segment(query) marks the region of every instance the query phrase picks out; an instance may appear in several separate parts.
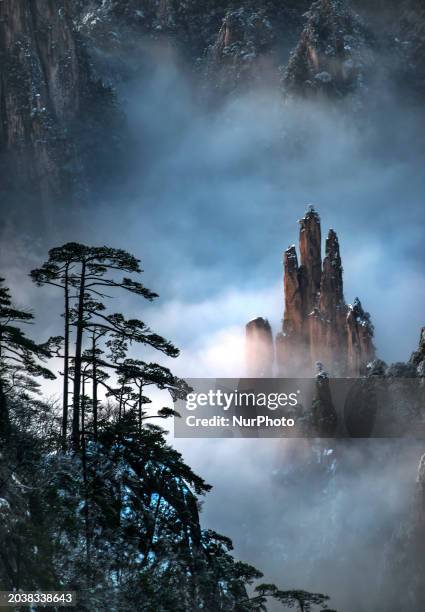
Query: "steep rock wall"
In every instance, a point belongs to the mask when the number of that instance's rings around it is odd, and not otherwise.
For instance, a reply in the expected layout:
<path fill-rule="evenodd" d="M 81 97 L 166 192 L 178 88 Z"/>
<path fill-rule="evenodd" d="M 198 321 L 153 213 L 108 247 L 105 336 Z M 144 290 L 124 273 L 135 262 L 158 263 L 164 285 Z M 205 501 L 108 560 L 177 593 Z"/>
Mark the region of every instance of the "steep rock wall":
<path fill-rule="evenodd" d="M 93 78 L 90 65 L 82 44 L 74 30 L 73 19 L 74 14 L 68 2 L 52 0 L 3 0 L 0 4 L 0 153 L 3 168 L 11 180 L 20 183 L 47 200 L 60 199 L 73 194 L 78 177 L 78 190 L 83 190 L 85 181 L 89 173 L 84 166 L 90 156 L 85 156 L 85 147 L 90 148 L 96 138 L 95 129 L 90 134 L 90 127 L 101 125 L 95 114 L 104 115 L 106 108 L 111 102 L 111 94 Z"/>

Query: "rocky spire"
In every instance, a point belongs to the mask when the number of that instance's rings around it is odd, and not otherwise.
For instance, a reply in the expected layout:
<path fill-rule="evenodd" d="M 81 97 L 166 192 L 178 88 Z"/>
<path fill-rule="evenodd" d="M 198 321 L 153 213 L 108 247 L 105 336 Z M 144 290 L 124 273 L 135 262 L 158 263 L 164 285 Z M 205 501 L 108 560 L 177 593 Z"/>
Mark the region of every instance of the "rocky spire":
<path fill-rule="evenodd" d="M 291 375 L 296 376 L 300 369 L 304 366 L 306 347 L 306 342 L 304 324 L 305 317 L 304 294 L 304 289 L 302 283 L 302 279 L 295 245 L 291 245 L 284 253 L 284 309 L 282 331 L 276 338 L 276 355 L 278 364 L 286 364 L 286 375 Z"/>
<path fill-rule="evenodd" d="M 413 353 L 410 359 L 410 363 L 414 365 L 416 368 L 418 376 L 425 377 L 425 326 L 421 330 L 418 350 Z"/>
<path fill-rule="evenodd" d="M 253 320 L 246 325 L 246 357 L 247 375 L 251 378 L 272 377 L 273 373 L 274 351 L 272 330 L 268 321 L 262 318 L 258 318 Z"/>
<path fill-rule="evenodd" d="M 321 229 L 320 218 L 313 206 L 310 206 L 304 217 L 299 221 L 300 225 L 299 243 L 301 267 L 300 270 L 301 283 L 303 287 L 303 302 L 304 314 L 307 315 L 311 313 L 316 305 L 320 289 L 322 265 L 321 256 Z"/>
<path fill-rule="evenodd" d="M 331 229 L 328 234 L 326 241 L 325 255 L 320 284 L 320 296 L 317 304 L 310 316 L 310 340 L 311 358 L 313 363 L 318 360 L 324 360 L 332 372 L 340 371 L 340 363 L 344 358 L 346 305 L 344 300 L 343 287 L 343 271 L 337 234 Z"/>
<path fill-rule="evenodd" d="M 300 222 L 299 246 L 300 254 L 300 265 L 295 246 L 291 246 L 284 252 L 284 311 L 281 332 L 276 335 L 276 351 L 277 371 L 280 376 L 291 377 L 313 375 L 316 363 L 321 361 L 331 376 L 343 376 L 356 377 L 365 373 L 367 365 L 375 359 L 375 348 L 373 342 L 374 330 L 369 313 L 364 310 L 358 297 L 351 305 L 345 303 L 343 287 L 343 270 L 337 233 L 331 229 L 327 235 L 323 265 L 321 255 L 321 222 L 318 214 L 311 205 Z M 270 327 L 267 321 L 256 319 L 247 325 L 247 365 L 250 376 L 271 372 L 271 360 L 273 356 Z M 411 362 L 418 368 L 425 368 L 425 328 L 422 332 L 420 350 L 412 356 Z"/>
<path fill-rule="evenodd" d="M 366 365 L 375 358 L 375 348 L 373 344 L 373 336 L 374 330 L 369 313 L 365 312 L 359 299 L 357 297 L 353 303 L 348 306 L 348 311 L 346 319 L 347 333 L 347 376 L 354 376 L 365 373 Z"/>
<path fill-rule="evenodd" d="M 323 362 L 330 375 L 351 376 L 358 376 L 375 357 L 375 349 L 373 343 L 373 327 L 368 313 L 364 311 L 358 298 L 352 305 L 345 304 L 343 288 L 343 271 L 338 238 L 334 230 L 330 230 L 327 236 L 323 266 L 321 256 L 321 229 L 319 216 L 312 206 L 300 222 L 300 255 L 301 261 L 299 266 L 295 246 L 291 246 L 285 253 L 284 262 L 284 286 L 285 304 L 282 331 L 276 338 L 276 355 L 280 374 L 284 376 L 308 376 L 314 373 L 315 362 Z"/>
<path fill-rule="evenodd" d="M 328 316 L 331 320 L 340 308 L 344 306 L 343 283 L 343 271 L 340 253 L 339 243 L 337 235 L 333 229 L 330 229 L 326 240 L 325 257 L 323 261 L 323 268 L 320 285 L 320 310 Z"/>
<path fill-rule="evenodd" d="M 295 246 L 291 245 L 285 252 L 284 257 L 284 296 L 285 304 L 283 324 L 283 331 L 288 335 L 293 333 L 300 334 L 302 330 L 304 314 L 303 293 L 300 276 L 300 270 L 298 264 L 298 260 Z"/>
<path fill-rule="evenodd" d="M 276 353 L 280 371 L 284 376 L 296 376 L 309 374 L 316 359 L 327 362 L 324 355 L 314 350 L 314 345 L 321 344 L 322 330 L 321 314 L 317 309 L 319 298 L 322 273 L 321 246 L 321 227 L 320 218 L 313 206 L 309 206 L 305 215 L 299 222 L 300 227 L 299 236 L 300 264 L 299 267 L 295 246 L 291 246 L 285 253 L 284 262 L 284 286 L 285 304 L 282 333 L 277 336 L 276 343 Z M 316 338 L 313 346 L 311 339 Z"/>

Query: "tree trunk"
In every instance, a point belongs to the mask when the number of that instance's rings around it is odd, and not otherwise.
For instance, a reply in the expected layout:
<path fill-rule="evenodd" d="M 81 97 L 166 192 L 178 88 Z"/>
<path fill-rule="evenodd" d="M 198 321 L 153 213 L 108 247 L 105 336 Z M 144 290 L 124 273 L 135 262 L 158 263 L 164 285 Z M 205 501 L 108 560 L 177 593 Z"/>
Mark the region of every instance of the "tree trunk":
<path fill-rule="evenodd" d="M 76 326 L 77 328 L 75 352 L 73 398 L 73 417 L 72 440 L 74 449 L 77 450 L 80 445 L 80 426 L 79 428 L 80 412 L 81 382 L 82 356 L 82 345 L 84 326 L 84 301 L 85 287 L 86 263 L 83 259 L 81 273 L 79 294 Z"/>
<path fill-rule="evenodd" d="M 84 375 L 83 373 L 82 387 L 81 410 L 81 436 L 82 458 L 84 493 L 85 502 L 84 507 L 85 534 L 86 546 L 86 559 L 87 575 L 90 580 L 91 572 L 91 560 L 90 537 L 89 512 L 89 497 L 88 488 L 87 465 L 86 446 L 85 423 L 85 386 Z"/>
<path fill-rule="evenodd" d="M 8 408 L 6 399 L 3 388 L 3 383 L 1 379 L 1 371 L 0 374 L 0 439 L 7 440 L 10 434 L 10 424 Z M 0 332 L 0 361 L 2 356 L 2 332 Z"/>
<path fill-rule="evenodd" d="M 67 447 L 68 408 L 69 396 L 69 342 L 70 328 L 69 295 L 69 278 L 68 274 L 69 268 L 69 264 L 66 264 L 65 273 L 64 297 L 65 303 L 65 310 L 64 315 L 65 319 L 64 340 L 64 359 L 63 402 L 62 434 L 62 447 L 65 451 Z"/>
<path fill-rule="evenodd" d="M 142 427 L 142 402 L 143 394 L 142 396 L 143 390 L 143 385 L 140 385 L 139 390 L 138 406 L 139 420 L 138 428 L 139 430 L 139 435 L 141 435 Z"/>
<path fill-rule="evenodd" d="M 93 413 L 93 420 L 94 440 L 97 441 L 98 425 L 98 402 L 97 389 L 98 385 L 97 376 L 96 350 L 96 342 L 95 333 L 93 333 L 92 340 L 92 385 L 93 383 L 92 391 Z"/>
<path fill-rule="evenodd" d="M 124 389 L 124 382 L 121 387 L 119 400 L 119 404 L 118 419 L 120 423 L 122 416 L 123 401 Z"/>
<path fill-rule="evenodd" d="M 0 440 L 4 440 L 7 441 L 9 437 L 10 433 L 10 423 L 7 402 L 3 389 L 3 383 L 0 377 Z"/>

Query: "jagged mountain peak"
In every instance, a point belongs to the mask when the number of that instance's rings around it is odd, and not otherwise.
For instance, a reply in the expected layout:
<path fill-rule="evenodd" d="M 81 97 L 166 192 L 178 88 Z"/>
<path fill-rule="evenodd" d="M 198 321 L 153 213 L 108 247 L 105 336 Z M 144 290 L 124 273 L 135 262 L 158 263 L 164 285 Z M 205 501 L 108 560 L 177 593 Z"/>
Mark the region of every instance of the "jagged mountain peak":
<path fill-rule="evenodd" d="M 374 330 L 369 313 L 364 310 L 358 297 L 350 305 L 345 302 L 343 286 L 343 271 L 338 238 L 335 230 L 330 230 L 326 242 L 326 254 L 322 262 L 321 251 L 321 223 L 319 214 L 313 207 L 309 207 L 305 215 L 299 222 L 299 239 L 300 265 L 295 246 L 288 247 L 284 255 L 284 310 L 282 330 L 276 337 L 276 360 L 280 375 L 289 376 L 312 375 L 317 361 L 332 375 L 357 376 L 366 373 L 368 364 L 375 359 L 375 348 L 373 344 Z M 254 335 L 251 330 L 248 346 L 250 373 L 255 371 L 255 349 Z M 268 342 L 268 356 L 272 351 L 272 340 L 269 333 L 263 340 Z M 257 373 L 263 368 L 263 356 L 258 362 Z M 264 355 L 263 347 L 260 355 Z"/>

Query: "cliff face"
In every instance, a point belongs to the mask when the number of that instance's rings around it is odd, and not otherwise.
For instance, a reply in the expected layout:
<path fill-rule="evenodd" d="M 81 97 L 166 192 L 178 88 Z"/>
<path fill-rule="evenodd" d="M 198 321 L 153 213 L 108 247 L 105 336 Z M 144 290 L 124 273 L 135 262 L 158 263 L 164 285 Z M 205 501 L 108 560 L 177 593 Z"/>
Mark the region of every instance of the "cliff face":
<path fill-rule="evenodd" d="M 60 164 L 65 162 L 67 154 L 65 140 L 58 127 L 60 121 L 74 118 L 80 105 L 79 86 L 80 76 L 74 41 L 71 35 L 68 18 L 63 7 L 59 11 L 54 2 L 47 0 L 28 2 L 21 0 L 6 0 L 0 4 L 0 51 L 2 58 L 0 69 L 0 87 L 1 121 L 0 144 L 2 151 L 11 152 L 17 161 L 20 174 L 27 174 L 26 178 L 39 185 L 44 195 L 52 191 L 59 191 L 60 181 Z"/>
<path fill-rule="evenodd" d="M 0 146 L 2 161 L 8 174 L 12 169 L 14 177 L 47 199 L 60 198 L 72 191 L 75 175 L 84 163 L 84 153 L 82 149 L 79 129 L 89 113 L 92 102 L 98 103 L 109 95 L 92 79 L 89 64 L 81 48 L 73 28 L 71 11 L 68 3 L 54 0 L 3 0 L 0 4 L 0 52 L 1 56 L 0 73 Z M 80 185 L 84 176 L 79 173 Z"/>
<path fill-rule="evenodd" d="M 311 207 L 304 218 L 300 220 L 300 248 L 301 260 L 298 266 L 295 247 L 291 247 L 285 252 L 284 267 L 284 280 L 285 306 L 282 331 L 277 338 L 277 359 L 280 370 L 285 375 L 303 372 L 313 372 L 315 362 L 321 362 L 328 371 L 335 375 L 348 376 L 357 376 L 364 371 L 367 364 L 375 358 L 375 351 L 372 340 L 373 330 L 369 315 L 365 313 L 358 298 L 351 306 L 345 303 L 343 291 L 342 265 L 337 234 L 333 230 L 329 231 L 326 241 L 325 257 L 322 264 L 321 253 L 321 227 L 319 215 Z M 294 368 L 294 354 L 296 358 Z"/>

